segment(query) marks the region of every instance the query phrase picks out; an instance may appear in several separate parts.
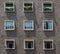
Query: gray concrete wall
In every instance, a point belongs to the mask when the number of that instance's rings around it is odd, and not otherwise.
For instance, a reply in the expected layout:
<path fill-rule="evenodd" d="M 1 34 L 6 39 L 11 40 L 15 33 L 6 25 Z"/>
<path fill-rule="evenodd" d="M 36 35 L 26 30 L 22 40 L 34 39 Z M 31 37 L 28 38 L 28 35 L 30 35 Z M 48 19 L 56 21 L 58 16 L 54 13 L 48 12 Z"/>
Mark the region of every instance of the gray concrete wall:
<path fill-rule="evenodd" d="M 52 1 L 54 4 L 54 12 L 52 13 L 48 13 L 44 14 L 42 11 L 42 2 L 46 0 L 30 0 L 29 1 L 33 1 L 34 5 L 34 12 L 30 13 L 24 13 L 23 8 L 23 3 L 24 1 L 28 1 L 28 0 L 0 0 L 0 54 L 60 54 L 60 0 L 49 0 L 47 1 Z M 42 21 L 46 19 L 47 20 L 48 19 L 53 20 L 54 24 L 54 30 L 51 32 L 43 32 L 42 27 Z M 35 26 L 35 30 L 32 32 L 25 32 L 23 29 L 23 20 L 34 20 L 35 22 L 34 21 Z M 16 8 L 16 12 L 14 13 L 5 13 L 4 10 L 4 2 L 7 1 L 14 1 L 15 3 Z M 12 38 L 10 39 L 15 39 L 16 41 L 16 49 L 14 50 L 5 50 L 4 47 L 4 40 L 6 39 L 10 38 L 8 39 Z M 53 39 L 54 41 L 54 48 L 56 48 L 52 51 L 44 51 L 43 48 L 43 39 Z M 35 41 L 35 49 L 32 51 L 25 51 L 24 48 L 24 44 L 23 43 L 24 39 L 34 39 Z M 4 28 L 4 20 L 15 20 L 16 24 L 16 30 L 14 31 L 5 31 Z"/>

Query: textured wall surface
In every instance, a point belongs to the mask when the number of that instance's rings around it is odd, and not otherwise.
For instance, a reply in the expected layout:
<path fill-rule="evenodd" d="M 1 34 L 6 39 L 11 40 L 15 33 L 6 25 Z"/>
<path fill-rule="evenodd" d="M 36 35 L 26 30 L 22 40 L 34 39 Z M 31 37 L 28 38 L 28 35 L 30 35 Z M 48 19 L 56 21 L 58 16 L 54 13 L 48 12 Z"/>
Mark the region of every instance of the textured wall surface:
<path fill-rule="evenodd" d="M 0 54 L 60 54 L 60 0 L 49 0 L 47 1 L 52 1 L 54 5 L 54 11 L 51 13 L 46 13 L 46 14 L 42 12 L 42 2 L 47 0 L 0 0 Z M 45 20 L 49 20 L 47 19 L 52 20 L 53 20 L 54 24 L 54 30 L 51 32 L 44 32 L 42 29 L 42 21 Z M 31 32 L 25 32 L 23 29 L 23 20 L 34 20 L 35 28 L 35 30 Z M 16 11 L 13 13 L 5 13 L 4 10 L 4 2 L 6 1 L 14 1 L 15 3 Z M 54 50 L 52 51 L 44 51 L 43 48 L 43 40 L 45 39 L 53 39 L 54 41 Z M 14 31 L 5 31 L 4 28 L 4 20 L 15 20 L 16 26 L 16 30 Z M 30 51 L 28 51 L 24 50 L 24 44 L 23 43 L 24 39 L 34 39 L 35 41 L 35 49 Z M 15 39 L 16 43 L 16 49 L 14 50 L 5 50 L 4 48 L 4 44 L 5 40 L 4 42 L 5 39 Z M 24 13 L 23 8 L 23 2 L 25 1 L 33 1 L 34 5 L 34 11 L 31 13 Z"/>

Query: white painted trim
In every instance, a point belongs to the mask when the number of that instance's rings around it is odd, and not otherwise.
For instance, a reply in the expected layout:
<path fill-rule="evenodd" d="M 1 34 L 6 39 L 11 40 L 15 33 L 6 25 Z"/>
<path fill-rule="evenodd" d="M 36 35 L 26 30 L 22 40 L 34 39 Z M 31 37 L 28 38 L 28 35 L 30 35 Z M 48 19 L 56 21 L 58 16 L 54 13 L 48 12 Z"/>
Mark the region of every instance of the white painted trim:
<path fill-rule="evenodd" d="M 15 39 L 5 39 L 5 48 L 3 49 L 15 49 Z M 14 43 L 14 48 L 7 48 L 6 40 L 7 41 L 13 41 Z"/>
<path fill-rule="evenodd" d="M 34 40 L 32 39 L 24 39 L 24 49 L 27 50 L 34 50 Z M 29 41 L 27 42 L 32 41 L 33 43 L 33 48 L 26 48 L 25 45 L 25 41 Z"/>
<path fill-rule="evenodd" d="M 43 1 L 42 4 L 42 12 L 53 12 L 53 9 L 50 11 L 44 11 L 43 8 L 43 4 L 46 3 L 51 3 L 52 7 L 53 8 L 53 2 L 51 1 Z"/>
<path fill-rule="evenodd" d="M 12 12 L 14 12 L 15 11 L 15 8 L 14 1 L 5 1 L 4 4 L 4 12 L 10 12 L 12 11 L 6 11 L 5 8 L 6 8 L 5 4 L 8 3 L 12 3 L 13 5 L 12 9 L 13 7 L 14 9 Z"/>
<path fill-rule="evenodd" d="M 24 1 L 23 4 L 23 11 L 26 12 L 33 12 L 33 1 Z M 32 5 L 32 11 L 25 11 L 24 8 L 24 3 L 31 3 Z"/>
<path fill-rule="evenodd" d="M 43 27 L 43 31 L 53 31 L 53 20 L 43 20 L 43 24 L 42 22 Z M 52 22 L 52 29 L 44 29 L 44 22 Z"/>
<path fill-rule="evenodd" d="M 43 42 L 43 50 L 53 50 L 54 48 L 54 44 L 52 39 L 44 39 Z M 50 49 L 46 49 L 45 46 L 44 42 L 46 41 L 49 41 L 50 42 L 51 40 L 52 44 L 52 48 Z"/>

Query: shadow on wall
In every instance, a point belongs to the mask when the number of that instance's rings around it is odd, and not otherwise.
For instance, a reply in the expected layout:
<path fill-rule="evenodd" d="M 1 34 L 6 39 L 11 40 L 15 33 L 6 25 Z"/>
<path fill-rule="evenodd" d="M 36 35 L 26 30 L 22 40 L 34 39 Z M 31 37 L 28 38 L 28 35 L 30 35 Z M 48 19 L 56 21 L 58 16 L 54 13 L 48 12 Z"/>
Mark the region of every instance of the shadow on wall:
<path fill-rule="evenodd" d="M 17 17 L 16 6 L 15 8 L 15 12 L 9 12 L 11 13 L 7 12 L 6 15 L 9 20 L 15 20 L 15 23 L 17 21 Z M 17 29 L 15 25 L 15 30 L 13 31 L 6 31 L 6 35 L 10 37 L 16 37 L 17 35 Z M 16 23 L 15 24 L 16 26 Z"/>
<path fill-rule="evenodd" d="M 25 16 L 27 19 L 28 20 L 34 20 L 34 31 L 30 32 L 31 31 L 28 32 L 24 32 L 27 34 L 25 35 L 29 37 L 36 36 L 36 27 L 39 28 L 39 26 L 38 22 L 36 18 L 35 7 L 36 6 L 32 6 L 35 8 L 33 8 L 33 12 L 25 12 Z"/>
<path fill-rule="evenodd" d="M 36 31 L 35 30 L 33 31 L 25 31 L 26 38 L 27 37 L 35 37 L 36 35 Z"/>
<path fill-rule="evenodd" d="M 55 28 L 56 30 L 55 26 L 59 25 L 58 24 L 56 20 L 55 11 L 53 7 L 53 12 L 48 12 L 50 13 L 46 12 L 48 13 L 44 13 L 44 18 L 45 16 L 46 20 L 53 20 L 53 31 L 50 31 L 44 32 L 47 37 L 50 37 L 55 36 Z"/>
<path fill-rule="evenodd" d="M 44 13 L 44 17 L 48 20 L 49 19 L 54 21 L 57 27 L 58 24 L 56 20 L 56 16 L 57 17 L 55 13 L 55 8 L 53 6 L 53 11 L 51 12 L 46 12 Z"/>
<path fill-rule="evenodd" d="M 39 26 L 36 16 L 36 11 L 35 13 L 36 10 L 34 5 L 33 7 L 33 12 L 25 12 L 25 16 L 27 19 L 28 20 L 34 20 L 36 22 L 34 22 L 38 28 Z"/>
<path fill-rule="evenodd" d="M 6 54 L 17 54 L 17 48 L 15 45 L 16 48 L 14 49 L 8 49 L 6 50 Z"/>
<path fill-rule="evenodd" d="M 56 51 L 45 51 L 45 54 L 56 54 Z"/>
<path fill-rule="evenodd" d="M 28 51 L 26 51 L 26 54 L 36 54 L 36 51 L 32 50 Z"/>
<path fill-rule="evenodd" d="M 56 54 L 56 47 L 54 43 L 54 49 L 52 50 L 47 50 L 46 49 L 45 54 Z"/>
<path fill-rule="evenodd" d="M 6 15 L 9 20 L 17 20 L 17 15 L 16 8 L 15 6 L 15 11 L 13 12 L 6 12 Z"/>
<path fill-rule="evenodd" d="M 36 54 L 36 46 L 35 45 L 37 44 L 34 44 L 34 50 L 25 50 L 25 54 Z"/>
<path fill-rule="evenodd" d="M 32 31 L 25 31 L 26 38 L 27 37 L 35 37 L 36 36 L 36 32 L 35 23 L 34 25 L 34 30 Z"/>
<path fill-rule="evenodd" d="M 11 31 L 6 31 L 6 35 L 9 37 L 17 37 L 17 30 L 15 25 L 15 30 Z"/>
<path fill-rule="evenodd" d="M 44 31 L 45 36 L 50 37 L 56 36 L 55 35 L 55 26 L 52 27 L 54 27 L 53 30 L 54 31 Z"/>

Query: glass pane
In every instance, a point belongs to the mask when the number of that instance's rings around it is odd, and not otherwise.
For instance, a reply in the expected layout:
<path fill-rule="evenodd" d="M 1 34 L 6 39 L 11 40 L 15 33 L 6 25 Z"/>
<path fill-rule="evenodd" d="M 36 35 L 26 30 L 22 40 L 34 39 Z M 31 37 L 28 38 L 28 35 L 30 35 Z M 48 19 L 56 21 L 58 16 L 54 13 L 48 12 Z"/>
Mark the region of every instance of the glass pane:
<path fill-rule="evenodd" d="M 6 3 L 6 7 L 13 7 L 13 3 Z"/>
<path fill-rule="evenodd" d="M 44 22 L 44 29 L 52 29 L 52 22 Z"/>
<path fill-rule="evenodd" d="M 5 23 L 6 27 L 13 26 L 13 22 L 11 21 L 9 21 Z"/>
<path fill-rule="evenodd" d="M 14 46 L 13 47 L 14 43 L 13 41 L 7 41 L 7 48 L 13 48 Z"/>
<path fill-rule="evenodd" d="M 25 3 L 24 6 L 32 6 L 32 3 Z"/>
<path fill-rule="evenodd" d="M 46 7 L 47 5 L 47 7 L 51 7 L 51 3 L 47 3 L 43 5 Z"/>
<path fill-rule="evenodd" d="M 45 48 L 49 48 L 47 49 L 52 48 L 52 42 L 45 42 Z"/>
<path fill-rule="evenodd" d="M 32 22 L 27 21 L 27 22 L 24 23 L 25 29 L 32 29 Z"/>
<path fill-rule="evenodd" d="M 44 22 L 44 29 L 48 29 L 48 22 Z"/>
<path fill-rule="evenodd" d="M 12 21 L 6 21 L 5 25 L 6 29 L 13 29 L 14 27 L 14 22 Z"/>
<path fill-rule="evenodd" d="M 31 48 L 31 42 L 28 42 L 28 48 Z"/>
<path fill-rule="evenodd" d="M 52 8 L 52 4 L 50 3 L 45 3 L 44 6 L 44 10 L 51 10 Z"/>
<path fill-rule="evenodd" d="M 48 24 L 48 28 L 51 29 L 52 29 L 52 22 L 49 22 Z"/>
<path fill-rule="evenodd" d="M 26 41 L 26 48 L 33 48 L 33 42 L 31 41 Z"/>
<path fill-rule="evenodd" d="M 31 12 L 32 8 L 32 3 L 25 3 L 24 5 L 24 9 L 25 11 L 29 11 L 30 10 Z"/>

